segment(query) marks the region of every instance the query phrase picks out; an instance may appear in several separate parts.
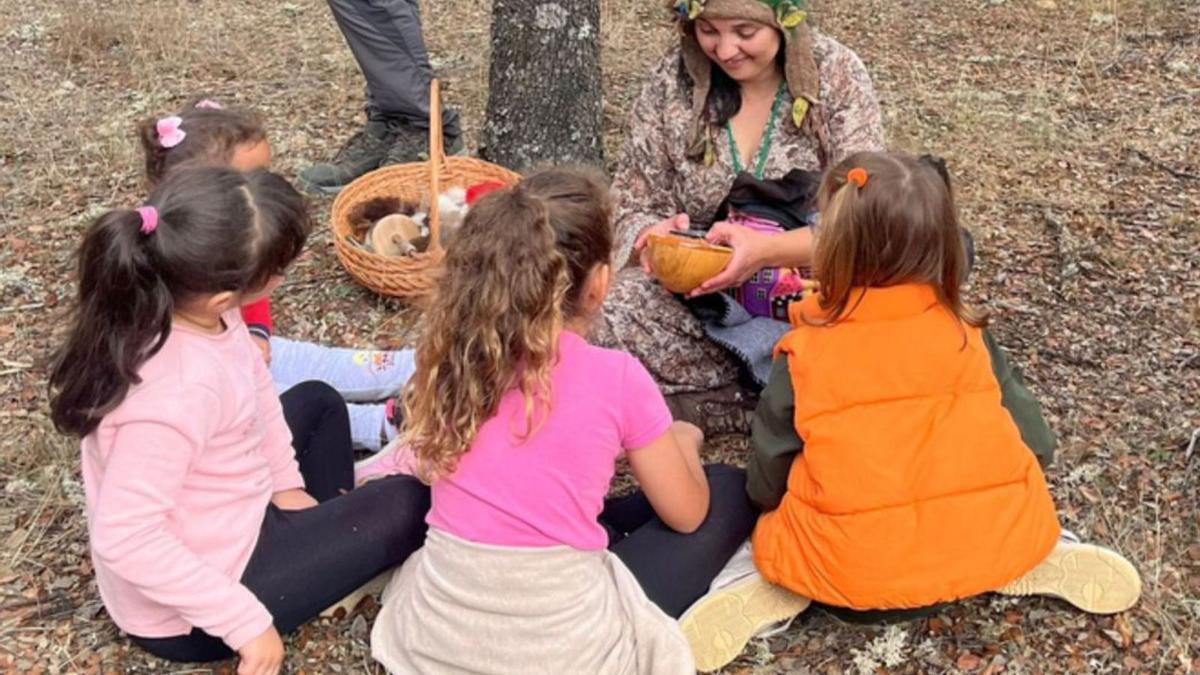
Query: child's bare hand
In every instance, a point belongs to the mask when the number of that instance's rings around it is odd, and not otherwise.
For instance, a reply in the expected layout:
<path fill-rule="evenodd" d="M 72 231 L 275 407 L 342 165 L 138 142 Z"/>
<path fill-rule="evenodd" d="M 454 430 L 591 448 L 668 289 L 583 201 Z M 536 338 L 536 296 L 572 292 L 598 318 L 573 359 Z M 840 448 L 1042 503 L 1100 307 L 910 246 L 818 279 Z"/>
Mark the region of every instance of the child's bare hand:
<path fill-rule="evenodd" d="M 644 272 L 649 276 L 652 272 L 650 266 L 648 250 L 648 240 L 651 235 L 665 236 L 672 231 L 678 231 L 687 230 L 690 224 L 689 215 L 681 213 L 661 221 L 643 230 L 636 239 L 633 251 L 639 255 L 639 260 Z"/>
<path fill-rule="evenodd" d="M 269 339 L 256 335 L 251 335 L 252 339 L 261 352 L 265 362 L 269 367 L 271 360 L 271 351 Z"/>
<path fill-rule="evenodd" d="M 281 638 L 273 625 L 269 629 L 238 650 L 239 660 L 237 675 L 275 675 L 281 671 L 284 654 L 284 648 Z"/>

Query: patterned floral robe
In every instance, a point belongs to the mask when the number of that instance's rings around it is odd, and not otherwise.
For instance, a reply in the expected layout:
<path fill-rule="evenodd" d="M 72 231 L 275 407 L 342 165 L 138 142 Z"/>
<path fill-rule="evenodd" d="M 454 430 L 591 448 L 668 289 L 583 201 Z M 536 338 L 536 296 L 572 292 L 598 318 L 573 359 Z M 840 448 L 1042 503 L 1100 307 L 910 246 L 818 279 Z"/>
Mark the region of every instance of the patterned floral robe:
<path fill-rule="evenodd" d="M 715 134 L 715 161 L 710 167 L 685 157 L 691 127 L 690 92 L 679 49 L 673 50 L 654 67 L 631 111 L 628 130 L 614 183 L 616 238 L 615 262 L 619 268 L 631 262 L 632 246 L 641 230 L 677 213 L 687 213 L 694 224 L 709 225 L 733 182 L 732 156 L 725 133 Z M 667 394 L 719 389 L 737 381 L 737 367 L 729 354 L 706 338 L 701 326 L 680 301 L 634 265 L 620 270 L 591 338 L 598 344 L 631 352 L 645 364 Z M 857 55 L 839 42 L 814 31 L 814 55 L 820 78 L 820 98 L 827 125 L 829 146 L 824 154 L 832 165 L 854 152 L 884 150 L 882 118 L 869 74 Z M 779 178 L 794 168 L 821 169 L 817 140 L 803 133 L 786 117 L 779 118 L 765 164 L 763 178 Z M 791 110 L 792 99 L 786 93 L 785 110 Z"/>

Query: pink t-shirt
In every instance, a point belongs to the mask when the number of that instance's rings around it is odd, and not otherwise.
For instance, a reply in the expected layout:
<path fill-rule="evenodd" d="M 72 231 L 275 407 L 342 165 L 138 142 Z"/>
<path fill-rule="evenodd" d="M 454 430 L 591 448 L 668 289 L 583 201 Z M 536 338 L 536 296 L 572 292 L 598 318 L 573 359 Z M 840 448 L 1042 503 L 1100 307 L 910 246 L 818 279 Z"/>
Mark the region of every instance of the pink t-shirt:
<path fill-rule="evenodd" d="M 197 626 L 236 649 L 272 626 L 273 618 L 262 603 L 239 580 L 252 553 L 272 493 L 304 486 L 273 381 L 237 310 L 224 314 L 227 330 L 214 336 L 175 326 L 161 349 L 139 368 L 140 383 L 132 386 L 123 401 L 82 442 L 82 468 L 92 557 L 101 596 L 115 623 L 128 633 L 148 638 L 184 635 Z"/>
<path fill-rule="evenodd" d="M 559 359 L 551 373 L 551 403 L 548 417 L 535 433 L 523 441 L 512 431 L 524 428 L 524 401 L 516 388 L 503 396 L 496 415 L 482 425 L 471 448 L 461 459 L 455 473 L 433 483 L 429 525 L 470 541 L 493 545 L 521 547 L 569 546 L 583 550 L 606 549 L 608 536 L 597 520 L 615 470 L 615 460 L 626 450 L 634 451 L 650 444 L 668 430 L 673 419 L 660 392 L 645 368 L 630 354 L 594 347 L 574 332 L 564 331 L 559 340 Z"/>

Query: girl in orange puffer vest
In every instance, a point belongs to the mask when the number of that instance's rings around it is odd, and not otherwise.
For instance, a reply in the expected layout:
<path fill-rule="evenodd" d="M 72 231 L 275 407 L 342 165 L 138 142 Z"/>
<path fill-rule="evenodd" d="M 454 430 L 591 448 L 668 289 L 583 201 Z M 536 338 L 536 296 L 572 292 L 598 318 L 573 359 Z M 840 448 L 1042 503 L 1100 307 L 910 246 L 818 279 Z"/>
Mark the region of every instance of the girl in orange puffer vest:
<path fill-rule="evenodd" d="M 755 631 L 804 605 L 797 597 L 852 610 L 900 610 L 924 607 L 992 591 L 1016 595 L 1044 594 L 1060 597 L 1089 613 L 1113 613 L 1130 608 L 1140 595 L 1140 580 L 1133 565 L 1112 550 L 1062 539 L 1055 508 L 1038 460 L 1030 449 L 1041 415 L 1013 404 L 1002 355 L 984 332 L 985 316 L 965 304 L 959 288 L 967 267 L 948 175 L 939 161 L 888 153 L 858 153 L 827 172 L 820 189 L 821 220 L 813 266 L 820 290 L 789 308 L 793 328 L 776 347 L 776 366 L 752 424 L 756 456 L 747 468 L 750 497 L 766 509 L 751 539 L 754 563 L 759 572 L 701 600 L 684 618 L 684 628 L 703 670 L 731 660 Z"/>

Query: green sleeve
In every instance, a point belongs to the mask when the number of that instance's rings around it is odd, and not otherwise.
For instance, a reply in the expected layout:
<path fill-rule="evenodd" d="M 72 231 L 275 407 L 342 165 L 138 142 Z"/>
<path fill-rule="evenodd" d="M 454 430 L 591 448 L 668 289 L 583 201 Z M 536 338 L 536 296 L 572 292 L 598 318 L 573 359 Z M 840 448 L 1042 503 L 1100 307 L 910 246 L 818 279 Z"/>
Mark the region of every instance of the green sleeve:
<path fill-rule="evenodd" d="M 786 356 L 782 354 L 774 360 L 770 379 L 760 398 L 751 426 L 751 442 L 753 453 L 747 466 L 747 491 L 752 502 L 762 510 L 767 511 L 777 508 L 786 492 L 788 478 L 793 460 L 803 450 L 803 443 L 794 427 L 794 394 Z"/>
<path fill-rule="evenodd" d="M 1020 432 L 1022 440 L 1033 452 L 1044 470 L 1052 463 L 1057 440 L 1041 413 L 1041 406 L 1026 385 L 1020 372 L 1010 361 L 1007 355 L 989 331 L 983 330 L 983 338 L 989 353 L 994 374 L 998 381 L 1002 392 L 1002 405 L 1007 409 Z"/>

